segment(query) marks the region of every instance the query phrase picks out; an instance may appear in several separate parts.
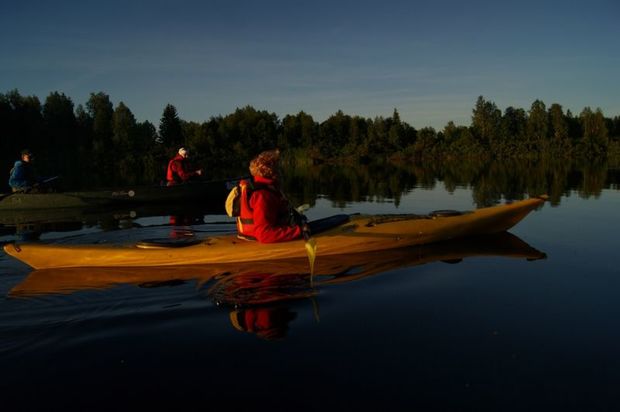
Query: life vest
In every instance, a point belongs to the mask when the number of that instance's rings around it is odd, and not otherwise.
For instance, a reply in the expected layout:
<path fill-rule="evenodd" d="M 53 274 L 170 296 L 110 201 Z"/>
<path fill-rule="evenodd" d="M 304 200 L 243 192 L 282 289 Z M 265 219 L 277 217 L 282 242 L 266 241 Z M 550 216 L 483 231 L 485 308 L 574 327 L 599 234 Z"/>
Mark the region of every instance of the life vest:
<path fill-rule="evenodd" d="M 238 232 L 241 236 L 251 239 L 254 237 L 254 227 L 253 210 L 250 205 L 250 201 L 253 193 L 258 190 L 269 190 L 279 194 L 280 193 L 276 188 L 271 185 L 258 184 L 250 180 L 242 179 L 238 185 L 239 195 L 238 199 L 239 203 L 239 215 L 236 219 L 236 223 Z"/>
<path fill-rule="evenodd" d="M 180 160 L 176 157 L 169 161 L 167 168 L 166 178 L 167 182 L 179 182 L 180 180 L 176 174 L 174 172 L 172 167 L 173 163 Z"/>

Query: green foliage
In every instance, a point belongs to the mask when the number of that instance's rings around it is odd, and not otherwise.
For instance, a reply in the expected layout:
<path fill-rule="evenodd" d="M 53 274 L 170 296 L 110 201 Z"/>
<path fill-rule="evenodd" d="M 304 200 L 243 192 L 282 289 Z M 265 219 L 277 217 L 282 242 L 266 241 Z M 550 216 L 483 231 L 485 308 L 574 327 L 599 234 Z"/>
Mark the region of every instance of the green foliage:
<path fill-rule="evenodd" d="M 159 131 L 159 137 L 163 145 L 167 147 L 176 147 L 177 149 L 185 144 L 185 140 L 180 120 L 176 108 L 169 103 L 164 109 L 160 122 Z"/>
<path fill-rule="evenodd" d="M 438 143 L 437 134 L 434 128 L 428 127 L 418 130 L 417 139 L 414 145 L 414 152 L 418 157 L 422 157 L 434 154 Z"/>
<path fill-rule="evenodd" d="M 113 125 L 112 120 L 114 111 L 113 106 L 107 94 L 100 92 L 98 93 L 91 93 L 90 98 L 86 104 L 92 127 L 92 139 L 91 154 L 92 164 L 98 172 L 99 176 L 108 176 L 113 175 L 114 154 L 113 150 Z M 98 184 L 103 183 L 99 179 Z"/>
<path fill-rule="evenodd" d="M 61 174 L 68 186 L 120 185 L 126 183 L 155 183 L 164 179 L 167 162 L 181 146 L 187 146 L 192 154 L 191 160 L 205 170 L 207 178 L 221 178 L 247 174 L 248 161 L 261 151 L 279 147 L 288 165 L 303 168 L 343 161 L 353 164 L 372 164 L 388 158 L 403 165 L 415 162 L 448 164 L 455 162 L 485 163 L 496 157 L 509 165 L 511 159 L 521 159 L 534 164 L 556 161 L 570 163 L 572 159 L 608 159 L 611 165 L 620 163 L 620 117 L 605 118 L 600 109 L 585 108 L 577 118 L 556 103 L 547 107 L 541 100 L 534 101 L 529 110 L 509 107 L 502 113 L 495 104 L 481 96 L 476 101 L 470 125 L 457 125 L 450 120 L 440 132 L 427 126 L 418 130 L 403 121 L 397 109 L 388 117 L 363 118 L 338 111 L 320 123 L 303 111 L 280 120 L 276 114 L 246 106 L 228 115 L 213 117 L 202 123 L 180 119 L 175 106 L 165 105 L 158 127 L 148 122 L 138 122 L 129 108 L 121 101 L 115 108 L 105 92 L 92 93 L 85 105 L 74 105 L 70 98 L 59 92 L 51 92 L 42 107 L 37 96 L 22 96 L 16 89 L 0 95 L 0 156 L 8 171 L 22 148 L 28 147 L 39 154 L 37 164 L 44 175 Z M 428 171 L 416 176 L 421 184 L 435 184 Z M 446 174 L 446 185 L 453 188 L 459 177 Z M 480 193 L 494 193 L 494 189 L 480 181 Z M 499 178 L 510 172 L 497 168 Z M 474 179 L 477 168 L 467 168 Z M 508 176 L 503 180 L 513 182 L 517 177 Z M 384 184 L 393 185 L 388 178 Z"/>
<path fill-rule="evenodd" d="M 334 157 L 334 155 L 340 154 L 345 146 L 349 139 L 349 132 L 351 128 L 352 117 L 348 115 L 346 115 L 339 109 L 335 114 L 331 116 L 324 122 L 320 125 L 318 142 L 319 146 L 319 151 L 323 157 Z M 356 135 L 353 139 L 357 137 Z"/>
<path fill-rule="evenodd" d="M 301 110 L 297 115 L 288 115 L 283 118 L 281 132 L 278 138 L 278 147 L 285 150 L 288 149 L 304 148 L 311 147 L 318 138 L 319 128 L 318 124 L 314 121 L 312 117 Z"/>
<path fill-rule="evenodd" d="M 474 137 L 480 141 L 483 145 L 492 147 L 497 144 L 496 141 L 501 135 L 500 128 L 501 112 L 493 102 L 487 101 L 481 96 L 479 96 L 474 109 L 473 108 L 472 126 Z"/>
<path fill-rule="evenodd" d="M 558 104 L 552 104 L 549 109 L 549 122 L 551 142 L 551 149 L 557 154 L 570 153 L 571 149 L 571 146 L 569 134 L 569 121 L 563 112 L 562 106 Z"/>
<path fill-rule="evenodd" d="M 583 138 L 580 144 L 580 153 L 586 157 L 591 158 L 603 156 L 607 153 L 607 149 L 609 144 L 608 132 L 604 117 L 601 110 L 597 109 L 594 113 L 589 107 L 585 107 L 580 115 L 580 119 L 583 129 Z"/>
<path fill-rule="evenodd" d="M 114 111 L 112 119 L 112 128 L 113 130 L 112 143 L 114 150 L 118 155 L 117 166 L 114 170 L 115 175 L 118 180 L 126 175 L 128 183 L 136 183 L 137 177 L 143 175 L 142 161 L 142 157 L 135 154 L 139 153 L 140 139 L 138 126 L 135 117 L 126 105 L 121 101 Z"/>
<path fill-rule="evenodd" d="M 45 156 L 41 156 L 37 161 L 38 165 L 48 170 L 54 170 L 54 174 L 59 175 L 70 175 L 74 159 L 78 158 L 80 153 L 80 144 L 78 137 L 77 120 L 74 111 L 74 105 L 70 98 L 58 92 L 53 92 L 48 96 L 42 109 L 42 113 L 45 130 L 45 138 L 40 143 L 44 153 L 54 153 L 60 146 L 64 149 L 58 153 L 58 158 L 54 159 Z"/>
<path fill-rule="evenodd" d="M 535 100 L 532 104 L 527 121 L 527 146 L 529 150 L 546 150 L 548 147 L 548 117 L 545 104 L 539 100 Z"/>
<path fill-rule="evenodd" d="M 0 141 L 2 145 L 2 154 L 8 154 L 11 158 L 23 148 L 27 147 L 34 151 L 39 151 L 40 145 L 42 145 L 42 138 L 41 134 L 44 127 L 40 101 L 36 96 L 21 96 L 16 89 L 4 94 L 0 94 Z"/>
<path fill-rule="evenodd" d="M 505 108 L 505 110 L 501 120 L 501 145 L 498 145 L 495 149 L 495 153 L 497 157 L 506 158 L 512 157 L 516 153 L 527 151 L 526 141 L 527 143 L 527 126 L 528 118 L 525 110 L 512 107 Z"/>

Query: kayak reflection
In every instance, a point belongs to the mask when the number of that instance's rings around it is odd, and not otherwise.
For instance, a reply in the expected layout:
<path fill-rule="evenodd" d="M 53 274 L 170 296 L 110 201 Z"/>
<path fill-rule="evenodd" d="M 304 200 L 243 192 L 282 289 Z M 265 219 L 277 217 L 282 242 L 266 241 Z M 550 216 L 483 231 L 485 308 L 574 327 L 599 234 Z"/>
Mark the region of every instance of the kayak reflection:
<path fill-rule="evenodd" d="M 289 307 L 292 300 L 315 298 L 322 286 L 342 284 L 400 268 L 415 266 L 438 261 L 457 263 L 464 259 L 474 257 L 497 257 L 518 258 L 532 260 L 542 259 L 547 256 L 511 233 L 502 233 L 384 251 L 319 257 L 316 261 L 312 283 L 307 259 L 300 258 L 276 261 L 161 267 L 75 268 L 64 268 L 35 270 L 9 292 L 9 296 L 15 298 L 25 298 L 51 294 L 67 294 L 90 289 L 104 289 L 126 284 L 142 287 L 172 286 L 190 281 L 196 281 L 199 292 L 229 312 L 230 320 L 235 329 L 255 334 L 263 339 L 276 339 L 284 337 L 289 324 L 296 316 Z"/>

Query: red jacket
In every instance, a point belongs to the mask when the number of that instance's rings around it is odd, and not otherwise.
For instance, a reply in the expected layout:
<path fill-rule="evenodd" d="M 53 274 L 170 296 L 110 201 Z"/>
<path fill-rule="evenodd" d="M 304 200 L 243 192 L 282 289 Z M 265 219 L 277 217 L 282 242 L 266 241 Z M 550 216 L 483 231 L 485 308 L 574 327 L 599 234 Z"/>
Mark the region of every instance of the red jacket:
<path fill-rule="evenodd" d="M 240 234 L 253 237 L 261 243 L 271 243 L 288 241 L 300 238 L 303 230 L 297 225 L 290 225 L 290 204 L 281 192 L 277 189 L 273 180 L 256 176 L 254 180 L 256 187 L 247 200 L 247 190 L 242 190 L 240 217 L 237 220 L 237 226 Z"/>
<path fill-rule="evenodd" d="M 192 177 L 197 175 L 196 171 L 190 169 L 188 160 L 179 154 L 177 154 L 174 158 L 169 161 L 168 165 L 166 178 L 169 185 L 174 184 L 185 182 L 189 180 Z"/>

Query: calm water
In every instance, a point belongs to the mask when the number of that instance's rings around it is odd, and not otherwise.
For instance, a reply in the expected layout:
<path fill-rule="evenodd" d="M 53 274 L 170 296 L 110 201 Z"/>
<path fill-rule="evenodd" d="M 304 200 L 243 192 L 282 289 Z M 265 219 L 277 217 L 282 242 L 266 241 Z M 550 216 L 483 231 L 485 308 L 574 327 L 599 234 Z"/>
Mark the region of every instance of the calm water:
<path fill-rule="evenodd" d="M 399 254 L 350 257 L 339 264 L 352 266 L 345 272 L 315 278 L 312 288 L 303 261 L 281 276 L 268 276 L 279 269 L 259 262 L 251 268 L 222 269 L 215 278 L 205 269 L 52 273 L 41 276 L 3 254 L 0 258 L 0 386 L 3 410 L 121 410 L 143 408 L 194 410 L 415 410 L 616 410 L 620 385 L 620 270 L 617 265 L 620 191 L 604 188 L 596 196 L 584 197 L 569 189 L 557 205 L 546 204 L 510 231 L 518 238 L 458 242 L 445 246 L 411 249 Z M 200 237 L 233 229 L 226 216 L 212 214 L 178 227 L 170 226 L 168 215 L 121 220 L 111 227 L 93 226 L 42 234 L 42 240 L 62 243 L 127 242 L 191 230 Z M 329 198 L 319 198 L 307 213 L 312 219 L 342 212 L 387 213 L 422 213 L 437 209 L 475 209 L 472 190 L 462 186 L 448 192 L 439 184 L 431 189 L 417 187 L 400 196 L 398 206 L 388 198 L 333 204 Z"/>

